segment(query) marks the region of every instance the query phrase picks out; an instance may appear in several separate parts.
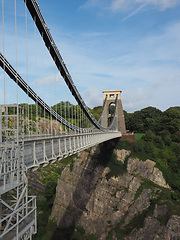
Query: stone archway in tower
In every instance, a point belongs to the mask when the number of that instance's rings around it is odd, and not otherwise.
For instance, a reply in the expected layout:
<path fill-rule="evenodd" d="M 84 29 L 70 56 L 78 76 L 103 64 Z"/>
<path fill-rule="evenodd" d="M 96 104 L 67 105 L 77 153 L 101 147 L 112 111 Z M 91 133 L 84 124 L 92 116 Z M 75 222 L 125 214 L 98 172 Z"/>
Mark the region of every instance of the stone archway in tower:
<path fill-rule="evenodd" d="M 116 106 L 114 102 L 112 102 L 109 104 L 108 113 L 108 125 L 109 127 L 115 114 L 115 112 Z"/>

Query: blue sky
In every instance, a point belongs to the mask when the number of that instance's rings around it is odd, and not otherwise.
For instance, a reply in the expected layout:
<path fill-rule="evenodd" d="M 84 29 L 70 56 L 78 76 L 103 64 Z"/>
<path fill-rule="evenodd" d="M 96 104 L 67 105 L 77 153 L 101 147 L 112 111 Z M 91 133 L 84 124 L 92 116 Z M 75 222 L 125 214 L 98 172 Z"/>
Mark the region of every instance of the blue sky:
<path fill-rule="evenodd" d="M 180 0 L 102 0 L 56 0 L 52 1 L 48 0 L 39 0 L 38 2 L 47 24 L 71 75 L 78 89 L 88 106 L 93 107 L 102 104 L 103 97 L 102 90 L 122 90 L 122 98 L 123 106 L 126 111 L 131 112 L 150 106 L 158 108 L 163 111 L 172 106 L 179 106 L 180 100 Z M 25 51 L 20 52 L 23 44 L 25 48 L 25 42 L 24 37 L 20 37 L 21 30 L 26 25 L 19 20 L 24 17 L 23 0 L 17 0 L 18 16 L 17 22 L 18 34 L 18 46 L 19 68 L 23 72 L 23 68 L 24 56 L 20 57 Z M 10 31 L 10 25 L 11 17 L 6 17 L 5 22 L 6 27 L 5 32 L 7 41 L 5 43 L 5 52 L 8 52 L 9 48 L 12 31 Z M 31 36 L 33 29 L 29 23 L 28 28 L 29 30 L 28 35 L 31 40 L 27 40 L 29 45 L 33 43 Z M 5 8 L 10 16 L 14 8 L 9 4 Z M 14 55 L 12 50 L 8 56 L 13 62 Z M 41 48 L 40 41 L 37 44 L 37 52 Z M 29 60 L 31 63 L 31 51 L 29 51 Z M 13 2 L 13 0 L 7 0 L 7 2 Z M 1 40 L 1 52 L 2 50 L 2 38 Z M 41 81 L 39 75 L 39 87 Z M 31 67 L 29 67 L 29 72 L 31 71 Z M 48 68 L 48 64 L 44 66 Z M 36 85 L 32 83 L 32 87 Z M 31 21 L 30 16 L 28 21 Z"/>

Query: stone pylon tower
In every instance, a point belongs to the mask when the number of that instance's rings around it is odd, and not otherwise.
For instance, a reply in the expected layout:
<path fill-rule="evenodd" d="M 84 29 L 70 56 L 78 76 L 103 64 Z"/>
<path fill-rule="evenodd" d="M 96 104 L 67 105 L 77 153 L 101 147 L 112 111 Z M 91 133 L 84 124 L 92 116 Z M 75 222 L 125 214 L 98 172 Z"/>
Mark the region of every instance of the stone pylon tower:
<path fill-rule="evenodd" d="M 116 90 L 112 91 L 103 91 L 104 97 L 103 102 L 103 106 L 105 102 L 106 97 L 107 98 L 105 107 L 101 120 L 101 125 L 104 127 L 108 127 L 109 122 L 109 118 L 111 118 L 112 117 L 110 113 L 110 106 L 113 104 L 115 104 L 116 98 L 117 96 L 117 105 L 118 123 L 118 131 L 119 131 L 123 134 L 127 133 L 126 132 L 125 122 L 123 110 L 122 106 L 121 95 L 122 90 Z"/>

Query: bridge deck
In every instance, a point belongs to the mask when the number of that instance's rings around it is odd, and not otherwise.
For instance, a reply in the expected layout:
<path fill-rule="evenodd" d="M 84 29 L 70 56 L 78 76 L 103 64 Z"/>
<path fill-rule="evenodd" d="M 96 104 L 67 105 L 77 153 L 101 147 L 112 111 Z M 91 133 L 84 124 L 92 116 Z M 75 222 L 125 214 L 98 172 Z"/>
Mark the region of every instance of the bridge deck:
<path fill-rule="evenodd" d="M 110 132 L 106 133 L 100 132 L 95 133 L 79 134 L 74 134 L 54 136 L 33 136 L 29 138 L 25 138 L 24 145 L 24 162 L 27 168 L 28 169 L 33 167 L 38 168 L 42 164 L 47 165 L 50 161 L 54 161 L 71 155 L 88 148 L 108 140 L 121 137 L 121 132 Z"/>

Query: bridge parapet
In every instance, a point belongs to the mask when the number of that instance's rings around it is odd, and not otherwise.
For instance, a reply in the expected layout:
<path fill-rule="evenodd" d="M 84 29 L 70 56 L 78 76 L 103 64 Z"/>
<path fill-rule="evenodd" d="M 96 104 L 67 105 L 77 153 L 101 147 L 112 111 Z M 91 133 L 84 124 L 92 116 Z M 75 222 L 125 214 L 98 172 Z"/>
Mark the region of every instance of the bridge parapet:
<path fill-rule="evenodd" d="M 95 145 L 114 138 L 119 138 L 122 136 L 121 132 L 116 131 L 112 131 L 107 133 L 101 132 L 97 132 L 78 134 L 73 134 L 50 136 L 42 136 L 36 137 L 32 136 L 25 139 L 24 148 L 24 162 L 27 169 L 32 168 L 38 168 L 42 165 L 46 165 L 53 161 L 60 160 L 66 157 L 91 147 Z"/>

